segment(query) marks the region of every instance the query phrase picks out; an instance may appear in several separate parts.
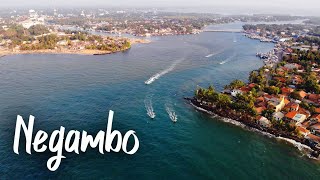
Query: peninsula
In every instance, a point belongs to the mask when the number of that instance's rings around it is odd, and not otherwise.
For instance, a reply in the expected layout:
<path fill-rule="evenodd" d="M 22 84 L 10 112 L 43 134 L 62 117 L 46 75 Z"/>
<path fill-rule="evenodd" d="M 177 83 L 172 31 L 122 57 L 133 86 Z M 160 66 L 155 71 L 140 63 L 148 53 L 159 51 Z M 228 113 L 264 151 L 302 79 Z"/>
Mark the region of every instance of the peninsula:
<path fill-rule="evenodd" d="M 257 70 L 251 72 L 247 83 L 240 80 L 235 80 L 225 87 L 222 92 L 216 92 L 213 86 L 209 86 L 209 88 L 198 88 L 193 99 L 186 98 L 198 109 L 240 122 L 248 127 L 268 133 L 278 137 L 289 139 L 289 142 L 293 140 L 308 148 L 310 157 L 319 158 L 320 146 L 320 65 L 319 36 L 316 37 L 317 29 L 309 30 L 305 28 L 299 30 L 298 26 L 284 25 L 246 25 L 245 28 L 247 37 L 258 37 L 263 40 L 268 39 L 272 42 L 276 42 L 275 47 L 270 53 L 258 53 L 257 56 L 264 60 L 265 65 Z"/>
<path fill-rule="evenodd" d="M 0 41 L 0 56 L 6 55 L 21 54 L 40 54 L 44 53 L 49 54 L 77 54 L 96 55 L 109 54 L 122 51 L 125 51 L 131 48 L 131 45 L 137 43 L 146 43 L 150 41 L 141 39 L 132 39 L 121 37 L 111 37 L 107 36 L 90 34 L 90 33 L 82 31 L 76 31 L 56 29 L 52 29 L 46 26 L 42 25 L 34 25 L 28 28 L 29 29 L 25 28 L 21 25 L 13 25 L 4 28 L 0 32 L 2 41 Z"/>

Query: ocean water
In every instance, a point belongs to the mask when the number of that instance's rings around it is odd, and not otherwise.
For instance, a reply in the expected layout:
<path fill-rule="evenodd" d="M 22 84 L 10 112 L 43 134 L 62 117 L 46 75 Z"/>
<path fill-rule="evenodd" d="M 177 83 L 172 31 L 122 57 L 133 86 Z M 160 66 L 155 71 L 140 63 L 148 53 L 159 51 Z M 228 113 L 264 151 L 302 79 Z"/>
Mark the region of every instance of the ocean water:
<path fill-rule="evenodd" d="M 290 145 L 221 121 L 206 114 L 197 111 L 184 100 L 185 96 L 191 97 L 198 86 L 208 87 L 211 83 L 218 91 L 235 78 L 246 81 L 250 71 L 261 67 L 263 62 L 255 57 L 256 52 L 266 52 L 272 49 L 273 44 L 251 40 L 238 33 L 207 33 L 198 35 L 152 38 L 152 44 L 136 44 L 127 52 L 103 56 L 61 55 L 24 55 L 8 56 L 0 58 L 0 179 L 46 179 L 50 178 L 71 179 L 79 178 L 86 179 L 229 179 L 320 179 L 320 165 L 304 156 L 297 149 Z M 35 116 L 35 130 L 44 130 L 49 133 L 63 125 L 67 131 L 72 129 L 80 131 L 84 130 L 92 134 L 105 129 L 109 110 L 115 111 L 113 127 L 124 133 L 129 130 L 135 130 L 140 142 L 140 147 L 137 153 L 131 156 L 123 153 L 110 153 L 100 154 L 97 149 L 91 149 L 79 154 L 66 153 L 58 170 L 50 173 L 45 164 L 54 153 L 39 153 L 27 154 L 22 145 L 19 156 L 12 151 L 15 124 L 17 115 L 22 115 L 26 121 L 31 114 Z M 151 101 L 156 115 L 155 119 L 150 119 L 147 114 L 144 101 Z M 174 124 L 170 119 L 165 108 L 169 107 L 178 115 L 178 121 Z M 146 86 L 144 82 L 157 74 L 158 79 Z"/>

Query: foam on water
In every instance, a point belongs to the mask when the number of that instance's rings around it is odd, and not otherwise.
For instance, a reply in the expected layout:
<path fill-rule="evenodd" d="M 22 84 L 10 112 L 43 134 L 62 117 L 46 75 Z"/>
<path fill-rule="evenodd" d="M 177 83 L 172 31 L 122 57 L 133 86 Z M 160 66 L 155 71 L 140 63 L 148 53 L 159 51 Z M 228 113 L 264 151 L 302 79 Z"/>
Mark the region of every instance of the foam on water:
<path fill-rule="evenodd" d="M 307 157 L 312 159 L 319 160 L 311 156 L 311 152 L 314 151 L 308 146 L 303 144 L 292 139 L 286 138 L 279 136 L 278 137 L 274 135 L 267 132 L 262 131 L 255 128 L 250 127 L 238 121 L 231 119 L 222 117 L 217 115 L 212 112 L 206 110 L 202 108 L 195 106 L 192 102 L 191 104 L 192 106 L 196 108 L 196 109 L 209 114 L 214 118 L 217 118 L 222 121 L 228 123 L 238 126 L 243 128 L 254 132 L 258 132 L 258 133 L 268 137 L 271 138 L 275 138 L 279 140 L 285 141 L 291 144 L 295 147 L 301 152 L 306 155 L 307 155 Z"/>
<path fill-rule="evenodd" d="M 211 57 L 215 54 L 210 54 L 204 57 L 208 58 Z"/>
<path fill-rule="evenodd" d="M 178 60 L 177 60 L 171 65 L 166 69 L 156 74 L 151 77 L 146 81 L 145 80 L 145 84 L 147 84 L 148 85 L 153 83 L 153 82 L 161 77 L 166 74 L 174 70 L 175 67 L 185 59 L 180 59 Z"/>
<path fill-rule="evenodd" d="M 231 56 L 225 60 L 219 63 L 221 65 L 222 65 L 232 60 L 232 57 L 233 59 L 236 55 L 235 54 Z"/>
<path fill-rule="evenodd" d="M 151 118 L 153 118 L 151 119 L 155 118 L 156 114 L 155 116 L 154 110 L 152 105 L 152 101 L 150 97 L 149 99 L 148 97 L 144 100 L 146 111 L 147 111 L 147 115 Z"/>

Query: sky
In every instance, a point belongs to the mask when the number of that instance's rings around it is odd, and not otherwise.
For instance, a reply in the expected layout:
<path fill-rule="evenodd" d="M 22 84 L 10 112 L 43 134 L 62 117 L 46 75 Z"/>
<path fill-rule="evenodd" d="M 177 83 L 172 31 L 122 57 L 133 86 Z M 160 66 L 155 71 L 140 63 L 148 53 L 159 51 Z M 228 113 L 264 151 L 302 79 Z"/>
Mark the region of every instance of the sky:
<path fill-rule="evenodd" d="M 220 11 L 218 13 L 232 14 L 267 13 L 287 14 L 296 15 L 320 15 L 320 0 L 0 0 L 0 7 L 61 7 L 75 7 L 80 6 L 84 7 L 88 6 L 91 7 L 95 6 L 100 7 L 121 6 L 132 7 L 165 7 L 173 9 L 176 8 L 184 8 L 188 7 L 196 11 L 203 12 L 203 10 L 210 12 Z"/>

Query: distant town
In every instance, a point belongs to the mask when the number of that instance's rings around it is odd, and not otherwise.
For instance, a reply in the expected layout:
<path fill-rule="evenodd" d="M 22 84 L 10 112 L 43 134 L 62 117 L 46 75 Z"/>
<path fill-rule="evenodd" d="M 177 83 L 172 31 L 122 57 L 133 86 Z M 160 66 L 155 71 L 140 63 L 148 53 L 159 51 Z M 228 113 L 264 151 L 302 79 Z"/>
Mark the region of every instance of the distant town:
<path fill-rule="evenodd" d="M 240 21 L 244 22 L 271 21 L 284 21 L 302 19 L 304 17 L 281 15 L 250 15 L 228 16 L 213 14 L 205 14 L 183 13 L 164 12 L 155 8 L 147 9 L 52 9 L 4 9 L 0 14 L 0 55 L 28 53 L 54 53 L 99 54 L 107 54 L 127 50 L 135 43 L 147 43 L 151 40 L 138 38 L 141 37 L 179 35 L 198 34 L 208 25 L 226 23 Z"/>

